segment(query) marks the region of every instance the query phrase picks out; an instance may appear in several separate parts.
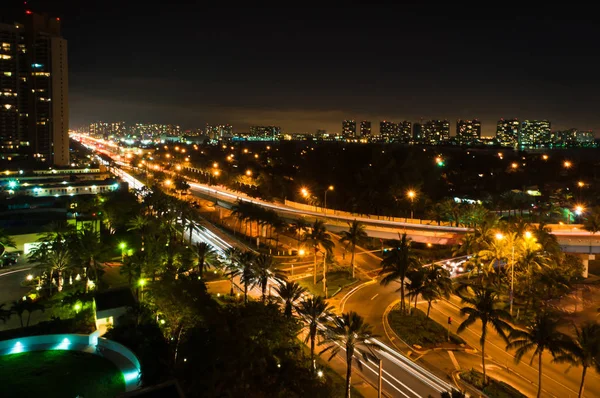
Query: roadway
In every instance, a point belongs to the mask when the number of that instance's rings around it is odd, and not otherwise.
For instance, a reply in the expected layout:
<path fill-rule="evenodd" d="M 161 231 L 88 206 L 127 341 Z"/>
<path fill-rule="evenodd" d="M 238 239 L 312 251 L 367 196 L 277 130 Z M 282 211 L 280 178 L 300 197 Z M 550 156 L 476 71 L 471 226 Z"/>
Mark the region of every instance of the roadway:
<path fill-rule="evenodd" d="M 383 387 L 385 395 L 392 397 L 414 398 L 431 396 L 438 397 L 441 392 L 450 390 L 453 386 L 390 347 L 384 341 L 380 342 L 381 348 L 377 352 L 383 363 Z M 222 255 L 226 249 L 232 246 L 243 246 L 209 224 L 204 224 L 204 229 L 193 232 L 192 243 L 203 241 L 212 245 Z M 377 385 L 379 372 L 377 364 L 365 363 L 362 373 L 358 368 L 354 370 L 360 372 L 373 385 Z M 131 185 L 142 186 L 141 182 L 122 170 L 117 170 L 116 173 Z M 252 295 L 260 296 L 259 290 L 253 289 Z M 337 245 L 340 251 L 342 246 Z"/>

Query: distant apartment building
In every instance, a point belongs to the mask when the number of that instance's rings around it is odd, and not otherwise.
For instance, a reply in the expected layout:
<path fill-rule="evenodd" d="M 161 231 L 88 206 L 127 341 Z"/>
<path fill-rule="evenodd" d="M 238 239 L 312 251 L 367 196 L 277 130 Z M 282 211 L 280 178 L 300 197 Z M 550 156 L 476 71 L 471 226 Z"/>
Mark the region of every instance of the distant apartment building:
<path fill-rule="evenodd" d="M 273 140 L 277 139 L 281 133 L 281 128 L 278 126 L 250 126 L 250 137 L 254 139 L 265 140 Z"/>
<path fill-rule="evenodd" d="M 69 146 L 68 127 L 69 123 L 68 86 L 67 42 L 61 35 L 61 19 L 38 14 L 28 11 L 15 18 L 8 17 L 9 10 L 1 10 L 0 15 L 0 158 L 13 162 L 20 160 L 36 160 L 44 163 L 64 166 L 69 164 Z"/>
<path fill-rule="evenodd" d="M 549 144 L 556 146 L 571 147 L 588 147 L 595 146 L 595 139 L 594 135 L 592 131 L 580 131 L 575 128 L 565 130 L 561 131 L 555 131 L 550 134 Z"/>
<path fill-rule="evenodd" d="M 397 137 L 397 124 L 389 121 L 380 121 L 380 133 L 379 131 L 380 138 L 387 142 L 391 142 L 395 140 Z"/>
<path fill-rule="evenodd" d="M 344 138 L 348 138 L 355 137 L 356 135 L 356 121 L 354 120 L 344 120 L 342 123 L 342 135 Z"/>
<path fill-rule="evenodd" d="M 496 135 L 496 139 L 501 146 L 513 146 L 517 145 L 519 140 L 520 122 L 516 119 L 500 119 L 497 123 Z"/>
<path fill-rule="evenodd" d="M 118 136 L 128 134 L 129 130 L 125 122 L 107 122 L 97 121 L 99 122 L 94 122 L 89 125 L 89 134 L 95 137 L 107 138 L 112 135 L 116 135 Z"/>
<path fill-rule="evenodd" d="M 402 121 L 397 124 L 397 133 L 398 141 L 404 143 L 408 143 L 412 141 L 412 123 L 409 121 Z"/>
<path fill-rule="evenodd" d="M 228 139 L 233 137 L 233 130 L 232 126 L 228 124 L 222 125 L 214 125 L 206 124 L 205 134 L 209 137 L 209 139 L 213 140 Z"/>
<path fill-rule="evenodd" d="M 430 145 L 438 145 L 449 141 L 450 135 L 450 124 L 448 120 L 429 120 L 422 125 L 420 143 Z"/>
<path fill-rule="evenodd" d="M 519 146 L 536 146 L 548 144 L 550 142 L 551 132 L 551 123 L 547 120 L 526 120 L 521 123 L 521 127 L 519 133 Z"/>
<path fill-rule="evenodd" d="M 478 141 L 481 137 L 481 122 L 476 119 L 471 120 L 457 120 L 456 126 L 457 140 L 460 145 L 469 145 L 474 143 Z"/>
<path fill-rule="evenodd" d="M 361 121 L 360 126 L 360 137 L 370 137 L 371 135 L 371 122 L 369 121 Z"/>

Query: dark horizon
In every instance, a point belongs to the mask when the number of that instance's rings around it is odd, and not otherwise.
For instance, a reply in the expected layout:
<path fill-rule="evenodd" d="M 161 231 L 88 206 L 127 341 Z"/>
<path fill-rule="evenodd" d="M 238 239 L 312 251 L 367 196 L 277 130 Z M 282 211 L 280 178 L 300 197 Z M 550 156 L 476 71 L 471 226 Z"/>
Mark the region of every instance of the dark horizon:
<path fill-rule="evenodd" d="M 550 119 L 553 130 L 572 128 L 600 131 L 600 117 L 596 111 L 596 93 L 600 87 L 595 68 L 599 57 L 594 47 L 599 37 L 590 18 L 571 19 L 553 10 L 520 9 L 518 14 L 507 9 L 500 15 L 490 15 L 476 9 L 456 11 L 446 7 L 414 5 L 303 9 L 259 8 L 230 10 L 171 2 L 166 5 L 139 5 L 109 1 L 92 1 L 82 4 L 72 1 L 29 1 L 27 7 L 36 12 L 48 12 L 61 18 L 69 49 L 71 127 L 78 127 L 97 120 L 177 124 L 185 128 L 201 128 L 206 124 L 230 124 L 238 131 L 247 131 L 249 125 L 280 125 L 284 131 L 313 133 L 318 129 L 340 132 L 342 119 L 370 120 L 378 133 L 380 120 L 390 120 L 449 119 L 453 135 L 456 120 L 478 118 L 482 123 L 482 136 L 493 136 L 498 119 Z"/>

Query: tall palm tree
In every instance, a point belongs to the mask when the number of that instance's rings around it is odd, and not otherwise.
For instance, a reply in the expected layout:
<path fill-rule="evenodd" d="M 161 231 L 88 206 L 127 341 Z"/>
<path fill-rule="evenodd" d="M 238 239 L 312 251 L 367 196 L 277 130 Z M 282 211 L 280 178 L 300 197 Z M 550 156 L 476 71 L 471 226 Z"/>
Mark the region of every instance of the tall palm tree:
<path fill-rule="evenodd" d="M 405 297 L 405 281 L 407 273 L 411 270 L 419 267 L 420 262 L 414 253 L 411 248 L 411 239 L 405 234 L 402 235 L 400 240 L 395 240 L 391 241 L 392 248 L 381 262 L 382 268 L 379 274 L 384 276 L 380 283 L 385 286 L 394 281 L 400 282 L 401 303 L 400 308 L 402 312 L 406 312 Z"/>
<path fill-rule="evenodd" d="M 136 252 L 131 256 L 126 256 L 124 261 L 121 267 L 119 267 L 119 273 L 126 276 L 130 287 L 133 288 L 138 284 L 133 282 L 136 281 L 141 277 L 142 269 L 143 265 L 145 262 L 146 257 L 144 252 Z"/>
<path fill-rule="evenodd" d="M 425 277 L 424 287 L 421 292 L 422 298 L 428 301 L 427 318 L 429 318 L 432 301 L 442 298 L 449 298 L 452 288 L 452 282 L 448 271 L 442 267 L 434 264 L 427 269 Z"/>
<path fill-rule="evenodd" d="M 205 242 L 199 242 L 194 246 L 195 250 L 195 254 L 198 262 L 197 266 L 199 275 L 202 279 L 204 271 L 209 269 L 212 266 L 216 265 L 217 255 L 215 250 L 213 246 Z"/>
<path fill-rule="evenodd" d="M 407 282 L 405 282 L 406 287 L 409 299 L 409 301 L 414 298 L 414 307 L 416 310 L 418 296 L 424 292 L 426 288 L 426 277 L 425 270 L 421 268 L 415 268 L 417 269 L 410 270 L 407 274 Z"/>
<path fill-rule="evenodd" d="M 542 312 L 537 313 L 530 325 L 524 330 L 514 329 L 510 335 L 511 342 L 507 345 L 507 349 L 516 348 L 515 357 L 515 362 L 519 363 L 523 356 L 532 350 L 534 351 L 530 362 L 532 364 L 536 356 L 538 357 L 538 387 L 537 398 L 541 397 L 542 387 L 542 360 L 543 352 L 547 350 L 555 357 L 564 354 L 569 346 L 569 337 L 563 333 L 559 332 L 558 329 L 560 322 L 556 316 L 545 310 L 540 311 Z"/>
<path fill-rule="evenodd" d="M 153 224 L 153 219 L 147 216 L 148 215 L 138 214 L 127 223 L 128 231 L 137 231 L 140 233 L 142 249 L 143 249 L 145 242 L 145 238 L 151 228 Z"/>
<path fill-rule="evenodd" d="M 305 240 L 313 246 L 314 252 L 314 282 L 315 286 L 317 282 L 317 253 L 321 247 L 324 251 L 323 258 L 323 289 L 325 297 L 327 299 L 326 278 L 326 255 L 331 254 L 335 245 L 326 229 L 323 221 L 317 219 L 312 226 L 310 232 L 305 235 Z"/>
<path fill-rule="evenodd" d="M 508 337 L 506 333 L 511 331 L 512 329 L 508 322 L 511 318 L 508 312 L 499 308 L 500 300 L 498 292 L 490 287 L 478 285 L 467 285 L 465 289 L 459 290 L 457 292 L 461 298 L 463 303 L 468 305 L 460 309 L 461 315 L 467 315 L 467 318 L 459 326 L 457 331 L 460 333 L 477 321 L 481 321 L 481 336 L 480 340 L 483 375 L 485 385 L 487 382 L 486 370 L 485 363 L 485 348 L 488 326 L 495 330 L 501 338 L 508 342 Z"/>
<path fill-rule="evenodd" d="M 71 245 L 73 256 L 76 260 L 80 261 L 82 266 L 90 270 L 93 276 L 93 280 L 97 282 L 99 278 L 99 273 L 102 269 L 102 262 L 106 257 L 106 248 L 102 243 L 100 239 L 100 234 L 89 226 L 87 226 L 72 235 Z"/>
<path fill-rule="evenodd" d="M 356 361 L 358 366 L 362 368 L 362 363 L 360 359 L 354 356 L 355 351 L 359 351 L 358 346 L 367 348 L 361 354 L 365 361 L 374 360 L 378 360 L 372 351 L 380 347 L 371 341 L 374 338 L 378 337 L 373 333 L 372 328 L 369 324 L 365 323 L 363 318 L 355 312 L 351 311 L 333 319 L 327 326 L 324 334 L 324 338 L 320 345 L 328 345 L 321 352 L 331 352 L 330 361 L 343 347 L 345 350 L 346 362 L 347 366 L 346 379 L 346 392 L 345 397 L 349 398 L 351 393 L 351 384 L 352 362 Z"/>
<path fill-rule="evenodd" d="M 302 295 L 306 290 L 297 283 L 292 281 L 292 282 L 287 281 L 285 282 L 281 282 L 275 289 L 277 293 L 283 301 L 285 306 L 284 309 L 284 315 L 289 318 L 291 318 L 293 314 L 293 310 L 294 304 Z"/>
<path fill-rule="evenodd" d="M 306 344 L 310 339 L 310 351 L 311 361 L 314 365 L 315 342 L 319 325 L 327 321 L 333 313 L 333 307 L 328 305 L 324 298 L 320 295 L 315 297 L 305 297 L 296 308 L 297 312 L 303 320 L 308 325 L 308 332 L 304 341 Z"/>
<path fill-rule="evenodd" d="M 555 361 L 561 363 L 565 362 L 577 366 L 582 366 L 582 374 L 578 397 L 583 397 L 587 369 L 591 367 L 600 372 L 600 323 L 587 321 L 579 328 L 574 325 L 576 336 L 566 347 L 566 353 L 556 356 Z"/>
<path fill-rule="evenodd" d="M 270 277 L 277 281 L 281 281 L 285 280 L 285 275 L 280 270 L 276 268 L 272 256 L 263 254 L 256 257 L 253 262 L 253 270 L 251 278 L 252 280 L 252 285 L 260 287 L 261 291 L 261 299 L 264 304 L 266 297 L 266 292 Z"/>
<path fill-rule="evenodd" d="M 244 302 L 247 303 L 248 299 L 248 290 L 250 286 L 254 283 L 255 279 L 255 270 L 254 263 L 256 259 L 256 255 L 250 251 L 247 251 L 240 253 L 236 261 L 237 267 L 233 268 L 233 267 L 229 270 L 228 275 L 232 278 L 236 276 L 240 276 L 240 281 L 243 285 L 244 289 Z"/>
<path fill-rule="evenodd" d="M 364 241 L 368 236 L 365 230 L 365 225 L 355 219 L 349 226 L 348 231 L 343 231 L 340 241 L 343 243 L 346 243 L 346 247 L 350 247 L 351 251 L 351 261 L 352 277 L 355 278 L 355 267 L 354 263 L 356 246 L 362 241 Z"/>
<path fill-rule="evenodd" d="M 299 250 L 300 246 L 300 242 L 302 238 L 304 233 L 308 230 L 308 226 L 307 222 L 303 219 L 301 218 L 297 218 L 290 226 L 291 231 L 296 235 L 297 243 L 297 249 Z"/>
<path fill-rule="evenodd" d="M 239 249 L 234 247 L 229 247 L 225 252 L 225 258 L 223 262 L 223 265 L 228 276 L 230 280 L 230 295 L 233 296 L 234 292 L 234 284 L 233 279 L 238 273 L 239 268 L 240 260 L 242 253 Z"/>

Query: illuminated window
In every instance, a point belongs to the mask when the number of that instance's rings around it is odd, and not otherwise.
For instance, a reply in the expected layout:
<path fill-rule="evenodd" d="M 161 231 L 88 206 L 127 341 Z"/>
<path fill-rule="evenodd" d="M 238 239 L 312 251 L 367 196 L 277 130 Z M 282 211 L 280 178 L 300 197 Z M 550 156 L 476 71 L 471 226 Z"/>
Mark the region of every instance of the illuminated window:
<path fill-rule="evenodd" d="M 7 60 L 13 58 L 10 55 L 0 54 L 0 59 L 2 59 Z"/>
<path fill-rule="evenodd" d="M 12 76 L 12 72 L 4 72 L 2 73 L 6 76 L 10 76 L 8 77 Z"/>

